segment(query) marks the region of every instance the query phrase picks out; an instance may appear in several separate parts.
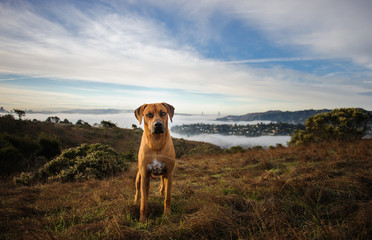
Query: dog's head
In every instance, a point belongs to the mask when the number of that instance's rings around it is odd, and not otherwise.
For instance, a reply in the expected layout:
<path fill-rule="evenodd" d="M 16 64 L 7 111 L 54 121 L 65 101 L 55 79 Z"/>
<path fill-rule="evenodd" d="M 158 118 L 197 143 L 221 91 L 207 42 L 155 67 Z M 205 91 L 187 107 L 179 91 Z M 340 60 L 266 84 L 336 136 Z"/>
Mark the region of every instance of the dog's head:
<path fill-rule="evenodd" d="M 175 108 L 171 105 L 166 103 L 157 103 L 153 104 L 144 104 L 138 108 L 134 111 L 135 115 L 141 125 L 142 121 L 142 118 L 144 118 L 144 122 L 145 128 L 148 127 L 149 131 L 153 134 L 161 134 L 165 132 L 165 131 L 168 127 L 168 114 L 171 121 L 173 117 Z"/>

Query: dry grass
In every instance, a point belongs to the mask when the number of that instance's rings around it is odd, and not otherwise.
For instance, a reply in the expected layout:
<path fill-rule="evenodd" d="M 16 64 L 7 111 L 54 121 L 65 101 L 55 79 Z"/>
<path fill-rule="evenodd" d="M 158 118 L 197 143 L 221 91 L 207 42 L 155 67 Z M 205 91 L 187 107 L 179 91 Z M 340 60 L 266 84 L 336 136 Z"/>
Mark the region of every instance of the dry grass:
<path fill-rule="evenodd" d="M 78 146 L 82 144 L 93 144 L 97 143 L 106 144 L 112 146 L 116 151 L 124 153 L 132 152 L 136 152 L 139 146 L 142 133 L 139 129 L 134 130 L 130 129 L 116 128 L 105 128 L 85 127 L 77 125 L 59 124 L 35 121 L 37 122 L 15 120 L 3 118 L 0 118 L 0 133 L 7 133 L 9 134 L 23 137 L 28 136 L 32 138 L 37 137 L 41 134 L 48 136 L 56 136 L 60 144 L 62 150 L 65 149 Z"/>
<path fill-rule="evenodd" d="M 136 169 L 135 163 L 131 170 L 120 176 L 104 180 L 92 180 L 74 183 L 56 183 L 26 187 L 17 187 L 10 183 L 2 183 L 0 187 L 1 206 L 0 215 L 0 239 L 370 239 L 372 235 L 371 217 L 372 213 L 372 169 L 372 141 L 366 140 L 360 142 L 348 143 L 336 142 L 286 148 L 277 148 L 268 150 L 248 151 L 243 153 L 229 154 L 203 155 L 178 159 L 174 179 L 172 215 L 168 217 L 162 217 L 163 203 L 157 192 L 159 181 L 151 181 L 148 220 L 145 224 L 138 223 L 139 213 L 139 206 L 133 203 L 134 189 L 133 179 Z"/>

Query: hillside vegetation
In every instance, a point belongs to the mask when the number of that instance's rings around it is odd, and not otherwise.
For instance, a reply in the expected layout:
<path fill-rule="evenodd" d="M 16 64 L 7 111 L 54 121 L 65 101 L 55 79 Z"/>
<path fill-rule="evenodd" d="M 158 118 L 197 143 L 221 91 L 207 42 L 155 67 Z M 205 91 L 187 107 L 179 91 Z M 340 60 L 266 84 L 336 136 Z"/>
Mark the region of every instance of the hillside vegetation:
<path fill-rule="evenodd" d="M 348 141 L 360 140 L 367 135 L 369 130 L 371 130 L 372 118 L 372 114 L 369 112 L 359 108 L 342 108 L 338 109 L 335 109 L 327 113 L 323 113 L 317 114 L 308 118 L 305 123 L 305 129 L 298 129 L 293 134 L 289 144 L 298 144 L 296 145 L 306 144 L 312 142 L 322 142 L 331 140 Z"/>
<path fill-rule="evenodd" d="M 142 129 L 138 128 L 132 129 L 126 129 L 115 127 L 92 127 L 88 125 L 78 125 L 47 122 L 15 120 L 9 117 L 0 117 L 0 177 L 7 177 L 19 172 L 37 170 L 64 150 L 80 146 L 82 144 L 94 144 L 98 143 L 110 146 L 121 155 L 131 161 L 136 161 L 137 154 L 142 134 Z M 185 140 L 183 139 L 173 139 L 177 157 L 188 155 L 195 155 L 222 151 L 219 147 L 211 144 Z M 101 122 L 107 123 L 105 120 Z"/>
<path fill-rule="evenodd" d="M 157 194 L 158 179 L 151 181 L 151 190 L 149 201 L 149 218 L 145 225 L 138 223 L 139 206 L 133 203 L 134 189 L 133 178 L 137 169 L 134 163 L 130 170 L 118 176 L 103 180 L 92 179 L 83 182 L 42 184 L 31 187 L 20 187 L 4 181 L 0 186 L 1 206 L 0 215 L 1 239 L 190 239 L 370 239 L 372 235 L 371 229 L 372 203 L 371 197 L 372 189 L 372 141 L 364 140 L 350 143 L 336 142 L 265 150 L 247 151 L 243 153 L 210 155 L 177 159 L 174 177 L 172 215 L 166 218 L 162 217 L 163 201 Z"/>
<path fill-rule="evenodd" d="M 104 179 L 89 178 L 85 181 L 37 183 L 32 186 L 21 186 L 7 180 L 0 182 L 0 239 L 346 239 L 372 239 L 372 140 L 366 139 L 345 142 L 336 140 L 321 142 L 311 142 L 306 145 L 294 145 L 286 148 L 281 146 L 267 149 L 258 148 L 245 150 L 241 149 L 235 153 L 225 153 L 210 145 L 206 146 L 200 143 L 190 143 L 184 140 L 176 140 L 179 157 L 177 157 L 172 194 L 172 215 L 162 218 L 163 200 L 158 194 L 159 180 L 152 180 L 151 185 L 148 210 L 148 221 L 144 224 L 139 223 L 139 205 L 133 203 L 134 191 L 134 179 L 137 169 L 136 162 L 126 162 L 128 170 Z M 26 122 L 13 120 L 13 124 L 20 126 L 11 130 L 34 138 L 29 129 L 41 129 L 46 134 L 50 129 L 63 134 L 54 136 L 61 141 L 62 151 L 72 139 L 68 140 L 67 135 L 83 139 L 86 133 L 92 144 L 97 141 L 116 142 L 119 138 L 111 139 L 116 134 L 128 132 L 127 140 L 135 145 L 134 139 L 140 137 L 140 129 L 129 130 L 84 128 L 55 124 L 42 127 L 41 122 L 25 127 Z M 119 149 L 114 150 L 125 154 L 130 149 L 131 143 Z"/>

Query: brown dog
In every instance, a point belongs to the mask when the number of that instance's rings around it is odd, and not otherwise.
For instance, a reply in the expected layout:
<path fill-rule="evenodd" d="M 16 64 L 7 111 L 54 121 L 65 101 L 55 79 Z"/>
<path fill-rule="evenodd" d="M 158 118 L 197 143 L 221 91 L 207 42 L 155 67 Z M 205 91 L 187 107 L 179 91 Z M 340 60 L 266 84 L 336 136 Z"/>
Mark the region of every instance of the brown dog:
<path fill-rule="evenodd" d="M 138 201 L 138 197 L 141 197 L 140 210 L 140 222 L 145 222 L 147 214 L 147 202 L 149 191 L 149 187 L 150 177 L 157 176 L 161 176 L 160 191 L 160 195 L 163 196 L 165 189 L 164 215 L 170 214 L 171 210 L 171 199 L 172 179 L 173 169 L 175 165 L 175 151 L 168 127 L 168 114 L 171 121 L 174 114 L 174 107 L 166 103 L 157 103 L 153 104 L 145 104 L 136 109 L 134 113 L 140 124 L 144 117 L 144 130 L 138 155 L 138 171 L 135 182 L 136 192 L 134 200 L 136 204 Z"/>

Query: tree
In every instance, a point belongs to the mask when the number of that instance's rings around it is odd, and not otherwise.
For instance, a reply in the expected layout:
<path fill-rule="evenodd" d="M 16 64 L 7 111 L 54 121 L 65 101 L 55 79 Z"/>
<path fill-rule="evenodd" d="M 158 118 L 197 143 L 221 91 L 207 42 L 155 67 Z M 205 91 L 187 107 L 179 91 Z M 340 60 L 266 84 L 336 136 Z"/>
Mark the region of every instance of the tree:
<path fill-rule="evenodd" d="M 89 123 L 84 121 L 80 119 L 76 122 L 76 126 L 77 125 L 83 126 L 90 127 L 90 124 Z"/>
<path fill-rule="evenodd" d="M 69 119 L 65 119 L 59 123 L 67 124 L 71 124 L 73 123 L 68 120 Z"/>
<path fill-rule="evenodd" d="M 100 124 L 101 127 L 106 128 L 115 128 L 117 127 L 116 124 L 115 124 L 110 121 L 108 121 L 102 120 Z"/>
<path fill-rule="evenodd" d="M 360 139 L 366 134 L 369 129 L 369 125 L 372 119 L 372 115 L 363 109 L 357 108 L 341 108 L 339 109 L 335 109 L 330 112 L 317 114 L 307 119 L 305 123 L 306 130 L 297 130 L 292 136 L 290 144 L 300 144 L 312 142 L 319 142 L 327 140 L 340 140 L 351 141 Z"/>
<path fill-rule="evenodd" d="M 25 112 L 25 111 L 17 109 L 13 109 L 16 114 L 18 115 L 19 119 L 20 121 L 22 117 L 26 115 Z"/>
<path fill-rule="evenodd" d="M 51 116 L 47 118 L 46 121 L 46 122 L 55 123 L 59 123 L 60 122 L 60 118 L 56 116 Z"/>

